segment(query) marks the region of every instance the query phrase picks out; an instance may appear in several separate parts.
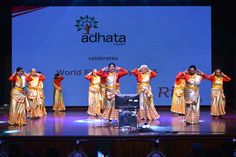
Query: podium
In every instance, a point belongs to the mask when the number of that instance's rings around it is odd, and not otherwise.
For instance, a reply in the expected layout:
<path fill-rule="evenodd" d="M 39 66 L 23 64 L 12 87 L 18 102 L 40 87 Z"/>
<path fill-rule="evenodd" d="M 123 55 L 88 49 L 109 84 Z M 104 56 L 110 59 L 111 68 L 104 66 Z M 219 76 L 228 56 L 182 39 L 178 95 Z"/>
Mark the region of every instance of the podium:
<path fill-rule="evenodd" d="M 136 110 L 126 109 L 122 109 L 120 110 L 119 111 L 119 128 L 125 127 L 136 128 L 137 128 L 137 112 Z"/>
<path fill-rule="evenodd" d="M 119 110 L 119 117 L 118 115 L 119 121 L 118 119 L 119 128 L 127 128 L 137 129 L 138 122 L 137 121 L 137 114 L 139 107 L 139 95 L 137 94 L 117 94 L 119 95 L 115 95 L 115 105 L 118 110 Z"/>

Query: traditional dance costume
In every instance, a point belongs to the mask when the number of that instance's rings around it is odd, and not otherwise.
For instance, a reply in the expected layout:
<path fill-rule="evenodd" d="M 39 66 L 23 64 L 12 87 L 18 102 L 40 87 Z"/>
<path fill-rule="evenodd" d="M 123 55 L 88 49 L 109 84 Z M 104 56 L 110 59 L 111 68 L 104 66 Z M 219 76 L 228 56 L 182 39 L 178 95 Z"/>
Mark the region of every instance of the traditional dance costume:
<path fill-rule="evenodd" d="M 65 109 L 64 101 L 63 99 L 62 90 L 61 81 L 65 78 L 62 76 L 58 76 L 58 77 L 54 79 L 54 85 L 53 100 L 53 110 L 56 111 L 64 111 Z"/>
<path fill-rule="evenodd" d="M 144 74 L 137 69 L 133 69 L 131 73 L 137 78 L 137 92 L 140 96 L 140 106 L 139 113 L 140 119 L 145 119 L 154 120 L 159 118 L 160 117 L 155 108 L 153 100 L 153 95 L 150 83 L 151 79 L 157 76 L 157 73 L 153 71 L 149 70 L 145 73 Z"/>
<path fill-rule="evenodd" d="M 100 76 L 91 74 L 89 74 L 84 77 L 89 80 L 90 80 L 90 83 L 88 95 L 88 109 L 87 113 L 94 116 L 100 116 L 101 114 L 102 99 L 101 94 L 101 89 L 100 84 L 101 80 Z"/>
<path fill-rule="evenodd" d="M 36 118 L 41 116 L 42 115 L 41 112 L 40 107 L 41 101 L 40 96 L 38 91 L 39 83 L 40 81 L 44 81 L 45 77 L 43 75 L 35 76 L 29 75 L 26 79 L 26 80 L 28 84 L 27 90 L 26 94 L 31 108 L 29 114 L 29 118 Z"/>
<path fill-rule="evenodd" d="M 200 82 L 201 84 L 202 76 L 195 74 L 192 75 L 188 74 L 184 74 L 182 71 L 177 77 L 177 79 L 184 79 L 186 83 L 185 86 L 184 93 L 186 105 L 186 115 L 185 119 L 186 123 L 194 124 L 199 122 L 200 110 L 200 101 L 199 86 Z"/>
<path fill-rule="evenodd" d="M 102 116 L 105 119 L 113 120 L 117 120 L 118 118 L 118 111 L 119 110 L 115 109 L 115 94 L 119 94 L 120 92 L 120 88 L 119 79 L 123 76 L 129 73 L 128 72 L 128 71 L 122 68 L 118 69 L 120 70 L 114 72 L 104 71 L 102 69 L 97 72 L 97 76 L 98 74 L 101 78 L 106 80 L 106 86 L 105 90 L 106 96 L 106 103 L 104 112 Z"/>
<path fill-rule="evenodd" d="M 185 114 L 185 103 L 184 92 L 185 84 L 185 80 L 183 79 L 176 78 L 174 86 L 173 94 L 172 99 L 171 112 L 173 112 L 179 114 Z"/>
<path fill-rule="evenodd" d="M 24 93 L 25 81 L 25 76 L 13 75 L 8 79 L 13 83 L 13 88 L 11 92 L 11 96 L 9 114 L 9 118 L 8 123 L 12 125 L 14 124 L 19 125 L 26 125 L 26 110 L 28 110 L 30 109 L 29 104 L 27 98 Z"/>
<path fill-rule="evenodd" d="M 214 75 L 211 75 L 206 78 L 212 82 L 211 95 L 211 115 L 216 116 L 220 116 L 225 115 L 225 108 L 226 102 L 224 93 L 223 88 L 223 82 L 227 82 L 231 80 L 231 78 L 227 76 L 222 76 L 218 77 Z"/>

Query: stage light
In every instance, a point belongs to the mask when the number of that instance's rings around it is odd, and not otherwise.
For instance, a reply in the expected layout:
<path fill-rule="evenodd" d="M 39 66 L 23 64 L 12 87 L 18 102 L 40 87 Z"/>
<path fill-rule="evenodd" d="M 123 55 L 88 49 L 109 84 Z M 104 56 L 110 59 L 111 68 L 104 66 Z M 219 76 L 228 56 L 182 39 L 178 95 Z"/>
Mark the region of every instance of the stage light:
<path fill-rule="evenodd" d="M 99 123 L 104 122 L 107 120 L 97 119 L 82 119 L 78 120 L 74 120 L 74 122 L 79 123 Z"/>
<path fill-rule="evenodd" d="M 78 138 L 78 140 L 76 140 L 76 150 L 71 153 L 68 157 L 88 157 L 86 153 L 83 151 L 82 150 L 80 147 L 81 142 Z"/>
<path fill-rule="evenodd" d="M 159 139 L 155 139 L 157 140 L 154 140 L 154 147 L 152 151 L 146 156 L 148 157 L 165 157 L 165 156 L 159 149 L 160 140 Z"/>
<path fill-rule="evenodd" d="M 7 121 L 0 121 L 0 124 L 7 123 Z"/>
<path fill-rule="evenodd" d="M 105 155 L 100 151 L 97 152 L 97 157 L 105 157 Z"/>
<path fill-rule="evenodd" d="M 199 123 L 205 122 L 205 120 L 199 120 Z M 185 120 L 180 121 L 183 122 L 185 122 Z"/>
<path fill-rule="evenodd" d="M 163 157 L 165 156 L 161 153 L 157 151 L 155 151 L 151 152 L 148 156 L 149 157 Z"/>
<path fill-rule="evenodd" d="M 10 134 L 19 133 L 21 131 L 19 130 L 9 130 L 5 131 L 2 133 L 6 134 Z"/>
<path fill-rule="evenodd" d="M 71 157 L 88 157 L 84 152 L 80 150 L 77 150 L 73 152 L 68 156 Z"/>
<path fill-rule="evenodd" d="M 166 132 L 164 131 L 171 132 L 173 131 L 171 126 L 151 126 L 150 128 L 154 131 L 159 131 L 164 132 L 162 131 Z"/>

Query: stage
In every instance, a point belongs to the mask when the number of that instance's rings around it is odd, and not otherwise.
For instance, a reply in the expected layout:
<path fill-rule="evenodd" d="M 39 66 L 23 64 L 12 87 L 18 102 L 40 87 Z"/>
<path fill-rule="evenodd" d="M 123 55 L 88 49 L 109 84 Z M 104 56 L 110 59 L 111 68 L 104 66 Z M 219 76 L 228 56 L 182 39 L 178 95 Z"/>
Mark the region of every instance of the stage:
<path fill-rule="evenodd" d="M 214 135 L 235 135 L 236 131 L 236 123 L 235 125 L 236 118 L 236 114 L 228 114 L 222 119 L 215 119 L 211 117 L 209 111 L 202 111 L 200 117 L 200 123 L 193 125 L 186 124 L 184 121 L 184 116 L 179 116 L 174 114 L 169 111 L 158 111 L 161 116 L 158 120 L 152 121 L 147 121 L 143 120 L 138 122 L 138 126 L 141 127 L 149 128 L 153 131 L 143 131 L 123 129 L 119 129 L 117 122 L 115 121 L 110 122 L 107 120 L 90 116 L 84 111 L 67 111 L 65 112 L 48 112 L 47 116 L 34 120 L 28 120 L 27 125 L 25 126 L 9 126 L 7 123 L 7 115 L 5 112 L 1 114 L 0 120 L 1 136 L 55 136 L 63 137 L 61 136 L 88 137 L 123 137 L 158 136 L 163 136 L 167 135 L 169 136 L 192 135 L 196 136 L 207 135 L 209 136 Z"/>
<path fill-rule="evenodd" d="M 138 131 L 129 131 L 125 129 L 119 129 L 118 125 L 115 121 L 111 122 L 102 119 L 89 116 L 85 111 L 68 110 L 65 112 L 48 112 L 47 116 L 36 120 L 28 120 L 28 124 L 25 126 L 9 126 L 7 123 L 7 111 L 1 111 L 0 122 L 0 128 L 1 140 L 4 140 L 8 144 L 14 142 L 22 143 L 22 150 L 25 151 L 32 150 L 39 151 L 42 155 L 49 146 L 61 150 L 62 157 L 67 156 L 71 151 L 75 150 L 76 146 L 75 142 L 78 140 L 82 141 L 81 148 L 90 156 L 95 156 L 97 149 L 102 145 L 109 145 L 111 156 L 128 156 L 132 155 L 137 156 L 145 156 L 152 150 L 156 139 L 160 140 L 160 150 L 168 156 L 172 157 L 185 156 L 191 149 L 191 143 L 198 142 L 202 144 L 207 148 L 219 148 L 226 142 L 231 142 L 236 136 L 236 113 L 229 113 L 222 119 L 213 119 L 210 115 L 208 108 L 201 111 L 200 119 L 200 123 L 195 125 L 187 125 L 184 121 L 184 116 L 178 116 L 173 114 L 167 110 L 159 110 L 160 118 L 159 120 L 146 122 L 147 121 L 139 121 L 139 127 L 145 125 L 153 130 L 148 132 Z"/>

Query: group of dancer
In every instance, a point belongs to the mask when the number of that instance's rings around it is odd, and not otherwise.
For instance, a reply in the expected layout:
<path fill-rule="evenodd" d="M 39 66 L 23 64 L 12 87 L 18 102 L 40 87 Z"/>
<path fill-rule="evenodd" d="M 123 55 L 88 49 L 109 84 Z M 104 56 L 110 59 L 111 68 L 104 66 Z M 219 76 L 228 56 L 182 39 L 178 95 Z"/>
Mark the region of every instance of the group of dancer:
<path fill-rule="evenodd" d="M 85 76 L 86 79 L 90 80 L 88 104 L 88 114 L 95 116 L 100 116 L 105 119 L 112 120 L 118 120 L 118 111 L 115 107 L 115 95 L 120 93 L 120 84 L 119 82 L 120 78 L 128 74 L 128 71 L 123 68 L 116 66 L 113 62 L 106 67 L 98 71 L 95 69 L 90 73 Z M 147 119 L 152 120 L 158 119 L 160 117 L 155 108 L 153 100 L 153 96 L 150 84 L 150 80 L 158 75 L 157 73 L 149 69 L 147 65 L 142 65 L 142 66 L 131 71 L 131 72 L 137 79 L 137 92 L 140 96 L 139 118 L 143 120 Z"/>
<path fill-rule="evenodd" d="M 216 69 L 211 75 L 207 75 L 202 72 L 196 68 L 197 67 L 193 65 L 183 72 L 180 72 L 176 77 L 174 86 L 174 90 L 173 94 L 172 101 L 171 111 L 178 114 L 183 115 L 185 115 L 185 119 L 186 123 L 194 124 L 199 122 L 200 112 L 200 97 L 199 86 L 201 82 L 202 79 L 206 79 L 211 81 L 212 82 L 211 93 L 211 110 L 210 112 L 213 117 L 218 118 L 222 118 L 223 115 L 225 115 L 225 109 L 226 101 L 223 89 L 223 83 L 231 80 L 231 78 L 223 73 L 220 69 Z"/>
<path fill-rule="evenodd" d="M 232 79 L 224 74 L 220 69 L 216 69 L 213 74 L 209 75 L 209 76 L 202 72 L 195 66 L 191 65 L 188 69 L 183 72 L 181 72 L 176 76 L 172 101 L 171 111 L 181 115 L 185 115 L 185 122 L 190 124 L 194 124 L 199 122 L 200 110 L 200 97 L 199 86 L 202 79 L 206 79 L 212 81 L 211 100 L 211 115 L 217 117 L 222 117 L 225 113 L 225 104 L 226 106 L 225 96 L 223 90 L 223 82 L 229 81 Z M 106 67 L 98 71 L 95 69 L 84 77 L 90 81 L 89 94 L 89 101 L 88 114 L 101 117 L 109 120 L 118 119 L 118 112 L 115 108 L 115 95 L 120 93 L 120 88 L 119 79 L 129 73 L 123 68 L 118 67 L 112 63 Z M 131 71 L 131 74 L 135 76 L 137 81 L 137 94 L 139 94 L 140 104 L 138 115 L 139 119 L 144 120 L 155 120 L 160 117 L 155 108 L 153 100 L 153 95 L 150 83 L 151 79 L 157 76 L 157 73 L 149 69 L 147 65 L 143 65 Z"/>
<path fill-rule="evenodd" d="M 9 79 L 12 83 L 13 84 L 13 88 L 11 92 L 11 96 L 9 112 L 9 116 L 8 123 L 11 125 L 26 125 L 26 118 L 33 119 L 37 119 L 47 114 L 44 102 L 45 97 L 43 87 L 44 87 L 43 83 L 45 79 L 45 77 L 41 72 L 37 72 L 33 67 L 28 75 L 21 67 L 18 67 L 15 72 L 11 75 Z M 54 83 L 53 106 L 53 110 L 56 111 L 61 111 L 65 110 L 64 102 L 63 102 L 61 82 L 64 78 L 65 77 L 58 75 L 60 74 L 55 74 L 54 79 Z M 25 93 L 24 89 L 26 85 L 27 86 L 26 93 Z"/>
<path fill-rule="evenodd" d="M 207 79 L 212 81 L 211 102 L 211 114 L 214 116 L 221 116 L 225 114 L 225 98 L 223 90 L 223 82 L 232 80 L 219 69 L 216 69 L 213 74 L 208 76 L 196 68 L 197 67 L 193 65 L 183 72 L 181 72 L 176 76 L 172 102 L 171 111 L 185 116 L 186 123 L 194 124 L 199 122 L 200 110 L 200 100 L 199 85 L 202 79 Z M 9 118 L 9 124 L 26 125 L 26 111 L 29 112 L 28 117 L 32 119 L 40 117 L 47 114 L 46 113 L 44 102 L 43 83 L 45 77 L 42 73 L 38 72 L 34 69 L 30 70 L 30 74 L 26 74 L 23 69 L 19 67 L 9 80 L 13 83 L 13 88 L 11 94 L 11 100 Z M 120 78 L 128 74 L 128 70 L 117 66 L 113 63 L 111 63 L 107 66 L 99 70 L 94 69 L 84 77 L 90 81 L 88 97 L 88 114 L 110 120 L 118 120 L 118 111 L 115 107 L 115 95 L 120 93 L 120 84 L 119 82 Z M 156 72 L 148 68 L 148 65 L 143 65 L 138 68 L 132 69 L 131 74 L 136 77 L 137 83 L 137 94 L 139 94 L 140 104 L 138 115 L 139 120 L 157 120 L 160 116 L 157 112 L 154 103 L 152 89 L 150 83 L 151 79 L 157 76 Z M 65 109 L 63 99 L 61 81 L 65 78 L 57 73 L 54 77 L 53 109 L 55 111 L 64 111 Z M 27 86 L 26 95 L 24 92 L 24 88 L 27 81 Z"/>

